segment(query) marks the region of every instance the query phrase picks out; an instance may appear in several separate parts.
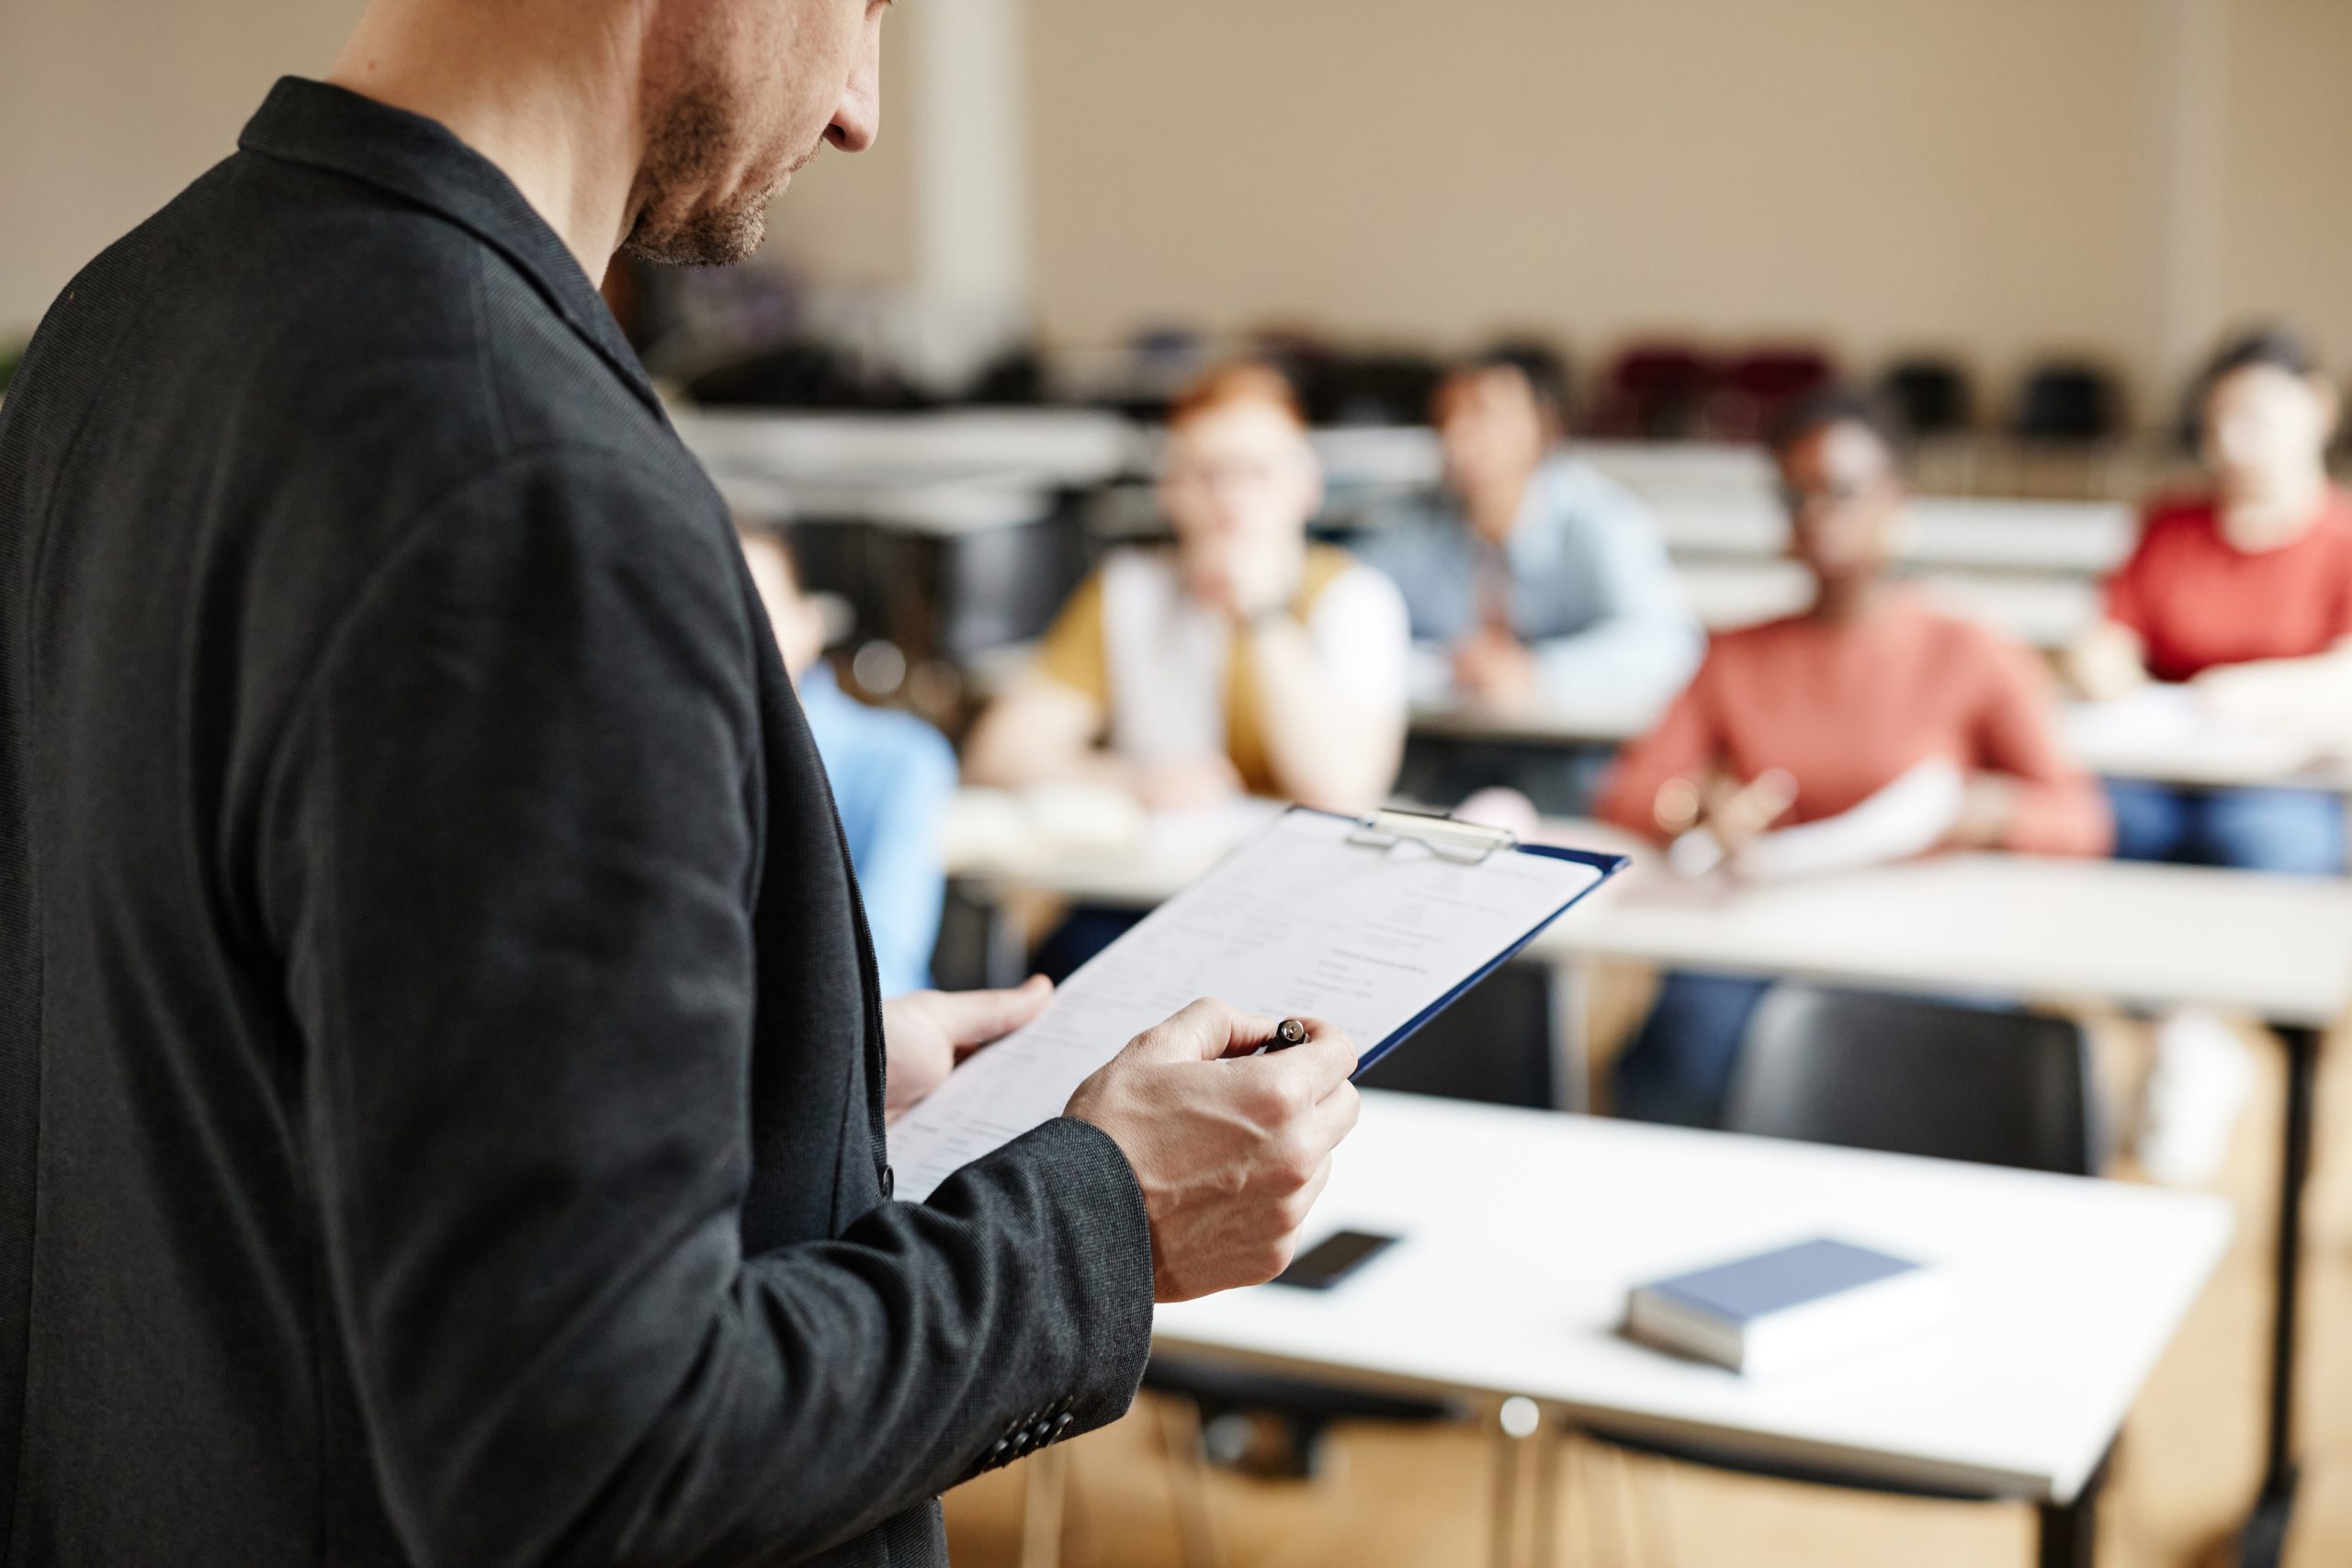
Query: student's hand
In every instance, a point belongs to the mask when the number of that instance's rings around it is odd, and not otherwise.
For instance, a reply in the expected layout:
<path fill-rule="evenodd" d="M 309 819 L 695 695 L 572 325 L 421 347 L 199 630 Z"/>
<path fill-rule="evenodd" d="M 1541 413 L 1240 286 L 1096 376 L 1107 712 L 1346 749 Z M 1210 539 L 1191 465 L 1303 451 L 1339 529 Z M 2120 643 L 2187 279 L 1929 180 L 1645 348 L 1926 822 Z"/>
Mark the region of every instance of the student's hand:
<path fill-rule="evenodd" d="M 1294 541 L 1281 541 L 1257 546 L 1238 538 L 1191 547 L 1186 568 L 1187 585 L 1197 599 L 1238 623 L 1250 625 L 1288 604 L 1297 593 L 1304 560 L 1303 546 Z"/>
<path fill-rule="evenodd" d="M 1034 1021 L 1051 998 L 1054 987 L 1042 976 L 1033 976 L 1017 989 L 948 993 L 933 990 L 919 991 L 888 1000 L 883 1008 L 887 1068 L 886 1119 L 893 1122 L 944 1083 L 956 1066 L 974 1052 Z"/>
<path fill-rule="evenodd" d="M 1162 811 L 1192 810 L 1215 806 L 1243 793 L 1243 781 L 1228 758 L 1219 755 L 1186 762 L 1165 764 L 1143 769 L 1134 784 L 1138 800 L 1148 809 Z"/>
<path fill-rule="evenodd" d="M 1500 706 L 1520 706 L 1532 698 L 1537 687 L 1537 668 L 1532 651 L 1507 632 L 1484 626 L 1456 645 L 1452 654 L 1456 688 L 1473 700 Z"/>
<path fill-rule="evenodd" d="M 2086 633 L 2062 656 L 2061 668 L 2067 682 L 2082 698 L 2094 702 L 2119 700 L 2151 683 L 2146 665 L 2144 644 L 2137 633 L 2118 623 L 2102 621 Z"/>
<path fill-rule="evenodd" d="M 1157 1301 L 1174 1302 L 1265 1281 L 1287 1267 L 1312 1204 L 1329 1178 L 1331 1151 L 1356 1122 L 1360 1102 L 1349 1077 L 1357 1065 L 1356 1048 L 1332 1025 L 1307 1021 L 1313 1036 L 1304 1044 L 1263 1055 L 1247 1055 L 1272 1038 L 1279 1021 L 1241 1013 L 1223 1003 L 1204 998 L 1139 1036 L 1082 1084 L 1069 1102 L 1067 1114 L 1094 1123 L 1125 1151 L 1142 1190 L 1148 1219 Z"/>
<path fill-rule="evenodd" d="M 1700 824 L 1712 831 L 1727 857 L 1736 859 L 1748 846 L 1785 818 L 1794 806 L 1798 790 L 1794 778 L 1783 769 L 1769 769 L 1743 784 L 1722 773 L 1712 776 L 1702 790 L 1702 804 Z"/>

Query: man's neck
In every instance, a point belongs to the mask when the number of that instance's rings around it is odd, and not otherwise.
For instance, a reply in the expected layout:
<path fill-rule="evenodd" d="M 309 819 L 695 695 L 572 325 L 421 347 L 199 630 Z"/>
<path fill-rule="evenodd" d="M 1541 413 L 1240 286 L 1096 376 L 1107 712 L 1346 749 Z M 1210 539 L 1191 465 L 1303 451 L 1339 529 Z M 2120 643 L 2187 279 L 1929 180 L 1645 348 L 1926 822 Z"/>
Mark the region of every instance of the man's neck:
<path fill-rule="evenodd" d="M 327 79 L 335 85 L 438 122 L 501 170 L 573 254 L 592 285 L 599 284 L 635 218 L 633 191 L 642 152 L 637 36 L 615 36 L 623 24 L 582 22 L 569 31 L 555 18 L 561 8 L 477 5 L 471 0 L 378 0 L 368 10 Z M 606 7 L 582 7 L 616 15 L 634 15 Z"/>

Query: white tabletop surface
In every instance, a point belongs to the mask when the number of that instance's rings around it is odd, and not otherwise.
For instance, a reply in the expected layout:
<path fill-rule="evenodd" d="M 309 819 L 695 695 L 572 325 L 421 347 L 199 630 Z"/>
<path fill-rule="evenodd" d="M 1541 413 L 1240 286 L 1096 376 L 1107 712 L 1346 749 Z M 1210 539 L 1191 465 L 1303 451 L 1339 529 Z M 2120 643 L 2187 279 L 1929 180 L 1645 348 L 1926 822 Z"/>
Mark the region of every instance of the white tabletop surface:
<path fill-rule="evenodd" d="M 2352 795 L 2352 761 L 2340 744 L 2324 748 L 2294 737 L 2256 733 L 2135 733 L 2099 723 L 2098 710 L 2074 705 L 2066 709 L 2067 749 L 2083 766 L 2099 777 L 2144 780 L 2194 788 L 2297 787 Z M 1646 733 L 1663 714 L 1660 708 L 1603 703 L 1504 707 L 1439 703 L 1416 704 L 1410 728 L 1417 737 L 1550 747 L 1626 744 Z"/>
<path fill-rule="evenodd" d="M 1988 994 L 2030 1001 L 2091 1000 L 2149 1008 L 2198 1004 L 2247 1012 L 2278 1024 L 2326 1027 L 2352 1010 L 2352 879 L 2290 877 L 2226 870 L 1986 853 L 1944 856 L 1810 881 L 1733 890 L 1668 882 L 1644 864 L 1601 890 L 1542 935 L 1532 951 L 1943 994 Z M 1101 822 L 1088 843 L 1057 834 L 1054 809 L 1029 814 L 989 792 L 967 792 L 947 847 L 950 872 L 983 883 L 1110 905 L 1152 907 L 1201 873 L 1262 817 L 1247 810 L 1155 821 Z M 1593 823 L 1554 822 L 1545 834 L 1560 843 L 1617 851 L 1634 849 L 1623 834 Z"/>
<path fill-rule="evenodd" d="M 1763 1458 L 1836 1463 L 1885 1481 L 1976 1488 L 2071 1502 L 2101 1457 L 2225 1247 L 2231 1214 L 2220 1198 L 1996 1168 L 1367 1092 L 1362 1122 L 1340 1153 L 1307 1240 L 1344 1227 L 1399 1235 L 1404 1239 L 1328 1294 L 1266 1286 L 1158 1310 L 1159 1347 L 1480 1395 L 1528 1395 L 1651 1436 L 1684 1436 Z M 1944 1330 L 1826 1367 L 1758 1382 L 1632 1345 L 1613 1331 L 1632 1286 L 1819 1235 L 1939 1263 L 1954 1276 L 1958 1306 Z"/>
<path fill-rule="evenodd" d="M 1758 974 L 1896 989 L 1996 996 L 2038 1001 L 2094 1000 L 2143 1008 L 2200 1005 L 2248 1012 L 2278 1024 L 2326 1027 L 2352 1009 L 2352 879 L 2293 877 L 2205 868 L 1987 853 L 1940 856 L 1815 880 L 1730 890 L 1672 883 L 1642 865 L 1571 911 L 1538 940 L 1537 949 L 1679 967 Z M 1566 840 L 1623 845 L 1621 835 L 1564 823 L 1553 829 Z"/>
<path fill-rule="evenodd" d="M 2137 532 L 2132 509 L 2120 503 L 1939 497 L 1920 497 L 1910 502 L 1900 558 L 1911 565 L 2101 577 L 2128 556 Z M 1672 550 L 1680 555 L 1765 558 L 1783 554 L 1788 536 L 1786 515 L 1777 497 L 1766 489 L 1747 495 L 1657 485 L 1644 493 Z"/>
<path fill-rule="evenodd" d="M 975 469 L 1035 473 L 1055 483 L 1074 486 L 1103 482 L 1135 464 L 1143 446 L 1135 427 L 1114 414 L 1076 410 L 977 410 L 910 414 L 871 414 L 714 410 L 679 412 L 673 417 L 686 446 L 715 473 L 816 481 L 841 476 L 904 481 L 950 478 Z"/>
<path fill-rule="evenodd" d="M 1917 579 L 1939 602 L 1956 613 L 1976 616 L 2030 647 L 2054 650 L 2070 645 L 2095 622 L 2098 604 L 2097 585 L 2085 577 L 2004 574 L 1941 569 L 1917 574 Z M 1676 574 L 1695 614 L 1712 630 L 1727 630 L 1795 614 L 1812 603 L 1815 584 L 1796 562 L 1762 558 L 1685 559 L 1676 561 Z"/>

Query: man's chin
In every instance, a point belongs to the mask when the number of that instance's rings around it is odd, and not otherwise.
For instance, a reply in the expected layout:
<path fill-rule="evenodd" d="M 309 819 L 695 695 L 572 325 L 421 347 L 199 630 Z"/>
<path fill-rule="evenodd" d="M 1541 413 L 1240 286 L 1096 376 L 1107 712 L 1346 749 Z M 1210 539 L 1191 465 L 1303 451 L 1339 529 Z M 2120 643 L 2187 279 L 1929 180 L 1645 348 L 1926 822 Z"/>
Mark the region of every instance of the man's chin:
<path fill-rule="evenodd" d="M 741 264 L 757 252 L 766 237 L 766 200 L 731 211 L 698 214 L 682 223 L 655 227 L 642 223 L 623 242 L 622 253 L 635 259 L 657 265 L 677 266 L 728 266 Z"/>

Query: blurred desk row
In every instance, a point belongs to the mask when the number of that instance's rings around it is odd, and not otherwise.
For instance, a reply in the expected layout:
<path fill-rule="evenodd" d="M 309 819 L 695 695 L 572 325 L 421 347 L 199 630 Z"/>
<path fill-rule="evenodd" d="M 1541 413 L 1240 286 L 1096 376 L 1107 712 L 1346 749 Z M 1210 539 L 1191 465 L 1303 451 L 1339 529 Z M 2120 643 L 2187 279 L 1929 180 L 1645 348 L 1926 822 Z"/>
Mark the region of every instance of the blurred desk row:
<path fill-rule="evenodd" d="M 1544 837 L 1587 847 L 1634 849 L 1636 869 L 1563 918 L 1528 951 L 1531 961 L 1571 975 L 1594 960 L 1787 977 L 1880 990 L 2003 996 L 2026 1004 L 2156 1010 L 2197 1005 L 2250 1015 L 2271 1026 L 2288 1057 L 2264 1510 L 2282 1529 L 2297 1478 L 2293 1414 L 2304 1203 L 2313 1132 L 2315 1065 L 2324 1032 L 2352 1010 L 2352 883 L 2215 870 L 1989 854 L 1951 855 L 1806 882 L 1749 886 L 1680 884 L 1648 852 L 1594 824 L 1554 821 Z M 959 800 L 947 847 L 961 901 L 984 909 L 1025 898 L 1145 909 L 1167 897 L 1277 809 L 1261 802 L 1187 817 L 1146 818 L 1072 791 L 1014 796 L 971 791 Z M 1553 1046 L 1563 1054 L 1559 1102 L 1580 1104 L 1582 1048 L 1572 1019 Z"/>
<path fill-rule="evenodd" d="M 750 520 L 796 525 L 810 585 L 850 601 L 861 637 L 889 638 L 910 660 L 956 659 L 1039 635 L 1064 595 L 1108 544 L 1154 536 L 1164 528 L 1148 478 L 1155 459 L 1154 437 L 1114 415 L 1068 410 L 909 415 L 679 414 L 678 428 L 737 512 Z M 1914 503 L 1902 566 L 1965 610 L 2041 649 L 2064 647 L 2090 624 L 2097 611 L 2096 580 L 2129 551 L 2134 523 L 2127 507 L 2103 503 L 1922 497 Z M 1754 447 L 1586 443 L 1574 451 L 1649 502 L 1702 620 L 1719 629 L 1751 624 L 1801 608 L 1810 590 L 1801 570 L 1780 558 L 1786 528 L 1769 461 Z M 1343 539 L 1384 515 L 1376 502 L 1429 490 L 1441 477 L 1437 443 L 1426 428 L 1328 430 L 1314 437 L 1329 471 L 1330 501 L 1317 531 Z"/>

